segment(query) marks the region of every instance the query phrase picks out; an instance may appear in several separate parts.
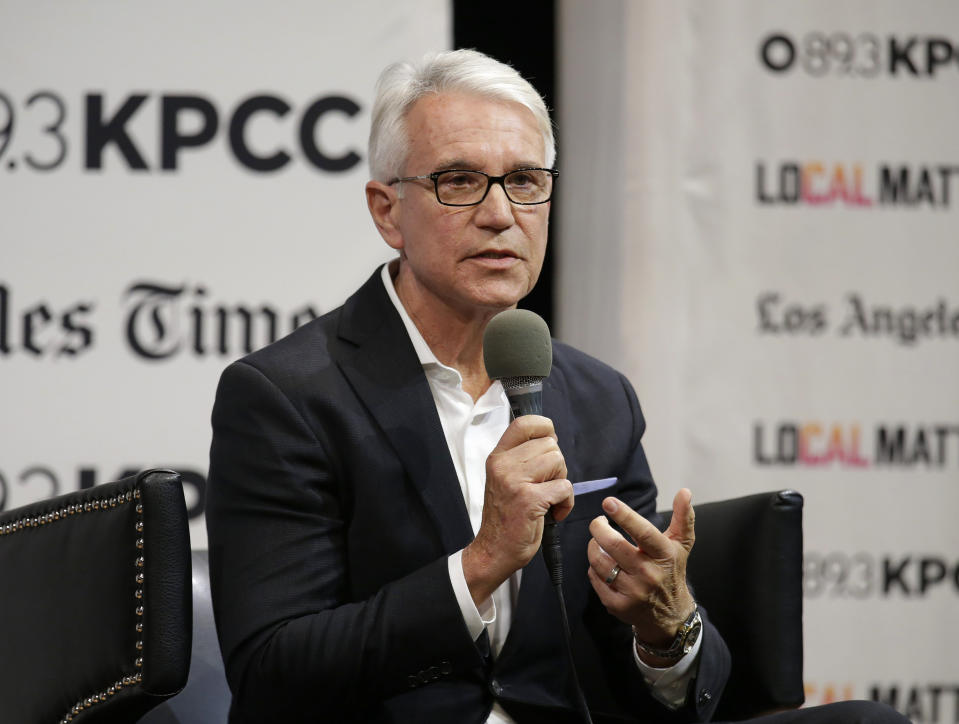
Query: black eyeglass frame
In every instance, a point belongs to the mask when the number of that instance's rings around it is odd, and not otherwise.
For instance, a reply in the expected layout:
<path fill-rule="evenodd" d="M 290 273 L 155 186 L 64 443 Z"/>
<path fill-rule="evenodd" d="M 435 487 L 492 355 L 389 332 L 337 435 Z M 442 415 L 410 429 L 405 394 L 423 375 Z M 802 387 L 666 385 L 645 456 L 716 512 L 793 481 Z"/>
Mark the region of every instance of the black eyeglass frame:
<path fill-rule="evenodd" d="M 487 196 L 493 184 L 500 185 L 509 201 L 517 205 L 538 205 L 549 202 L 552 198 L 553 190 L 551 186 L 549 197 L 541 201 L 531 202 L 523 202 L 514 200 L 505 186 L 505 180 L 508 176 L 518 173 L 533 171 L 543 171 L 549 173 L 554 183 L 560 172 L 556 169 L 533 167 L 514 169 L 514 170 L 499 176 L 492 176 L 484 172 L 473 169 L 446 169 L 432 172 L 428 174 L 408 177 L 397 177 L 390 181 L 388 185 L 404 182 L 420 180 L 432 180 L 434 187 L 434 192 L 437 202 L 443 205 L 453 207 L 467 207 L 481 204 Z M 456 172 L 479 174 L 487 177 L 487 186 L 481 198 L 474 202 L 463 204 L 457 204 L 444 202 L 439 198 L 438 179 L 443 174 Z"/>

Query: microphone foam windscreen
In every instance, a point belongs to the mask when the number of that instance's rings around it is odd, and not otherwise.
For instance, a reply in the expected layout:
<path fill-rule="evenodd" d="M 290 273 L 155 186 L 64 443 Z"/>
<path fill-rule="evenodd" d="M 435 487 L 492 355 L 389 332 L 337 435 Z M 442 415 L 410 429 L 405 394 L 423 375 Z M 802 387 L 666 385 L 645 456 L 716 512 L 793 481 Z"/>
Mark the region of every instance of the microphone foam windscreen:
<path fill-rule="evenodd" d="M 552 361 L 552 349 L 548 324 L 538 315 L 530 310 L 513 309 L 500 312 L 490 321 L 484 333 L 483 347 L 485 364 L 489 377 L 493 380 L 516 377 L 546 378 L 550 373 Z"/>

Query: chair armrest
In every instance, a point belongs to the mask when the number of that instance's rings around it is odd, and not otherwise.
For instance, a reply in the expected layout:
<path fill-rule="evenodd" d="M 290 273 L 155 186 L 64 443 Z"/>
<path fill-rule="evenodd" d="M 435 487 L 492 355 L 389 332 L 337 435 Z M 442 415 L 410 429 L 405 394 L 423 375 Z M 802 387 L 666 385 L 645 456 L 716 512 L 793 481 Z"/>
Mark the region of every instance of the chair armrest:
<path fill-rule="evenodd" d="M 707 610 L 712 621 L 728 645 L 732 658 L 731 676 L 716 714 L 718 720 L 736 720 L 771 711 L 800 706 L 804 700 L 803 680 L 802 583 L 802 497 L 798 492 L 785 490 L 696 505 L 696 541 L 688 563 L 687 576 L 696 598 Z M 667 525 L 671 512 L 661 513 Z"/>
<path fill-rule="evenodd" d="M 190 557 L 186 510 L 179 475 L 170 471 L 148 471 L 137 476 L 56 497 L 0 514 L 0 571 L 6 586 L 0 601 L 0 639 L 5 647 L 0 663 L 0 693 L 4 722 L 129 722 L 184 686 L 189 666 L 191 614 Z"/>

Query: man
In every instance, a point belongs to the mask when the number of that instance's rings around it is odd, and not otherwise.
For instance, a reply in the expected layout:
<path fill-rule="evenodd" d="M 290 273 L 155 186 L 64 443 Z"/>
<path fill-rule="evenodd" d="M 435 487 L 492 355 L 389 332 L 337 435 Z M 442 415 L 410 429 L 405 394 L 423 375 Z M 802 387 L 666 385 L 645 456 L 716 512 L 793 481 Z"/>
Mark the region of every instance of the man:
<path fill-rule="evenodd" d="M 400 257 L 374 274 L 342 307 L 226 369 L 217 392 L 207 514 L 215 612 L 233 700 L 231 722 L 547 722 L 577 721 L 557 606 L 538 550 L 547 511 L 564 522 L 565 592 L 579 677 L 595 721 L 698 721 L 711 717 L 729 672 L 729 651 L 685 586 L 685 563 L 695 536 L 689 491 L 676 495 L 672 525 L 663 535 L 645 519 L 654 512 L 655 490 L 640 442 L 645 425 L 630 383 L 606 365 L 555 342 L 553 371 L 543 387 L 544 415 L 511 420 L 503 388 L 487 376 L 482 357 L 482 332 L 495 313 L 512 307 L 534 287 L 543 261 L 554 177 L 552 132 L 546 108 L 534 89 L 510 68 L 473 51 L 455 51 L 387 69 L 378 86 L 370 143 L 371 180 L 366 187 L 369 210 L 382 237 Z M 570 481 L 618 477 L 615 489 L 573 500 Z"/>

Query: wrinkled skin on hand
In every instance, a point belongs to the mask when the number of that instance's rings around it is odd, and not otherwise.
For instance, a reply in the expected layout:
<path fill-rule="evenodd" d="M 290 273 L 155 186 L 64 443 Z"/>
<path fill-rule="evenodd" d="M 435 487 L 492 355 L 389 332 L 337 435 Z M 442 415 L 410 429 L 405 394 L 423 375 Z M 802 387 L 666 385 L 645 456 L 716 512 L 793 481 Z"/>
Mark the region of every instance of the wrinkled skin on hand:
<path fill-rule="evenodd" d="M 562 521 L 572 509 L 574 496 L 571 483 L 566 479 L 567 468 L 550 419 L 534 415 L 525 415 L 514 420 L 507 429 L 487 460 L 485 494 L 481 525 L 474 540 L 463 552 L 463 567 L 466 580 L 474 600 L 478 604 L 488 598 L 497 587 L 529 562 L 539 549 L 544 527 L 544 517 L 551 509 L 555 520 Z"/>
<path fill-rule="evenodd" d="M 596 517 L 590 524 L 591 540 L 588 545 L 589 579 L 598 596 L 609 612 L 624 622 L 633 626 L 637 638 L 655 648 L 666 647 L 673 641 L 680 627 L 694 609 L 695 603 L 686 583 L 686 564 L 695 540 L 694 526 L 695 518 L 689 489 L 681 489 L 674 498 L 672 519 L 667 531 L 661 532 L 651 523 L 614 497 L 607 498 L 602 502 L 606 514 L 629 536 L 629 540 L 613 528 L 605 516 Z M 606 579 L 617 564 L 621 570 L 608 585 Z M 661 661 L 646 661 L 654 665 L 662 665 Z"/>

